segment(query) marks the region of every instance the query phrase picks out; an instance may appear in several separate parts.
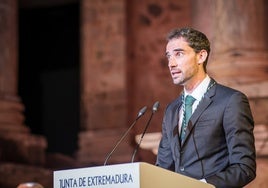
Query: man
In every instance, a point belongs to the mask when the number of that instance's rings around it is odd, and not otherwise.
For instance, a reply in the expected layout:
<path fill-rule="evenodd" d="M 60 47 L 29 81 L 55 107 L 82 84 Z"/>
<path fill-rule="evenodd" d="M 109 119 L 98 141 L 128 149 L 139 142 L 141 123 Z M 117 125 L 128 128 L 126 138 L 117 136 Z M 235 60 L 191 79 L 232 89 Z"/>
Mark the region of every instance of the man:
<path fill-rule="evenodd" d="M 211 184 L 217 187 L 229 188 L 236 187 L 243 187 L 254 179 L 256 175 L 256 168 L 254 138 L 253 132 L 254 124 L 250 108 L 247 97 L 242 93 L 238 91 L 219 84 L 207 75 L 206 67 L 210 51 L 210 44 L 206 36 L 199 31 L 190 28 L 174 29 L 168 36 L 168 42 L 166 48 L 166 53 L 169 68 L 174 84 L 183 85 L 183 91 L 181 95 L 167 106 L 163 120 L 162 129 L 162 137 L 159 146 L 156 165 L 176 172 Z M 193 99 L 190 108 L 192 112 L 188 112 L 189 105 L 184 101 L 189 98 Z M 187 97 L 188 95 L 193 97 Z"/>

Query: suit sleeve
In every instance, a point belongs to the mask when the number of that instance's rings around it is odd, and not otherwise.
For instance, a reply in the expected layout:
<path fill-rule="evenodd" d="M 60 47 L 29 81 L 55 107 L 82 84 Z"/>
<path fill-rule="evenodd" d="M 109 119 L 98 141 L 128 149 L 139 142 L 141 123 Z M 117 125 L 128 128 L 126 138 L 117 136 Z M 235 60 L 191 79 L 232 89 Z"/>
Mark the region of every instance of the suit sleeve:
<path fill-rule="evenodd" d="M 174 171 L 174 161 L 172 157 L 172 152 L 170 146 L 170 142 L 168 134 L 170 134 L 171 133 L 167 130 L 168 128 L 166 124 L 166 111 L 163 119 L 162 128 L 162 138 L 161 138 L 158 150 L 157 158 L 156 163 L 157 166 Z"/>
<path fill-rule="evenodd" d="M 243 94 L 239 92 L 235 92 L 229 99 L 226 105 L 225 112 L 224 110 L 223 124 L 227 145 L 228 143 L 229 161 L 229 166 L 224 170 L 215 174 L 215 175 L 206 178 L 206 181 L 218 187 L 226 187 L 230 188 L 235 187 L 243 187 L 251 181 L 256 177 L 256 155 L 255 150 L 254 137 L 253 132 L 254 124 L 249 104 L 247 97 Z"/>

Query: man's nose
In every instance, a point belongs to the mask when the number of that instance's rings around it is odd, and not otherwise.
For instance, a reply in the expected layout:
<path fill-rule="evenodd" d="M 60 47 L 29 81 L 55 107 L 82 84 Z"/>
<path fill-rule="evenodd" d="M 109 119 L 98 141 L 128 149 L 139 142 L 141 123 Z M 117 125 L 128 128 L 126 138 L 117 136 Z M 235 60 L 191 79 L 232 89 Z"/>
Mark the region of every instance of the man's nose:
<path fill-rule="evenodd" d="M 169 67 L 172 67 L 177 66 L 177 63 L 174 57 L 172 57 L 174 56 L 170 57 L 168 64 Z"/>

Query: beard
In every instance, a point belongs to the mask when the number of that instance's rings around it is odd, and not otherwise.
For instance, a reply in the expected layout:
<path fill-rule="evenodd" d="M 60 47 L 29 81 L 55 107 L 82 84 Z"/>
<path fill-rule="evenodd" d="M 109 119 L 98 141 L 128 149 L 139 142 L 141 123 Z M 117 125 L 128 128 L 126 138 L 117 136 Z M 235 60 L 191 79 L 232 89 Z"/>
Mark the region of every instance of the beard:
<path fill-rule="evenodd" d="M 194 70 L 191 70 L 191 71 L 183 73 L 184 72 L 179 73 L 181 74 L 176 76 L 172 76 L 173 82 L 175 85 L 179 85 L 183 86 L 187 84 L 186 83 L 194 77 L 196 73 Z"/>

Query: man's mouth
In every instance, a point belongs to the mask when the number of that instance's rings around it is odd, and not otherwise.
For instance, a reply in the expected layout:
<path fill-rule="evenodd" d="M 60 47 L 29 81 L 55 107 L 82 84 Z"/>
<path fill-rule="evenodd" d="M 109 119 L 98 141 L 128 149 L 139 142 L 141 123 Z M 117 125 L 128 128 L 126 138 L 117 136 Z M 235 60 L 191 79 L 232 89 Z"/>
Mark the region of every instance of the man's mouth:
<path fill-rule="evenodd" d="M 172 76 L 174 76 L 178 74 L 181 74 L 181 71 L 179 70 L 173 70 L 175 71 L 171 71 Z"/>

